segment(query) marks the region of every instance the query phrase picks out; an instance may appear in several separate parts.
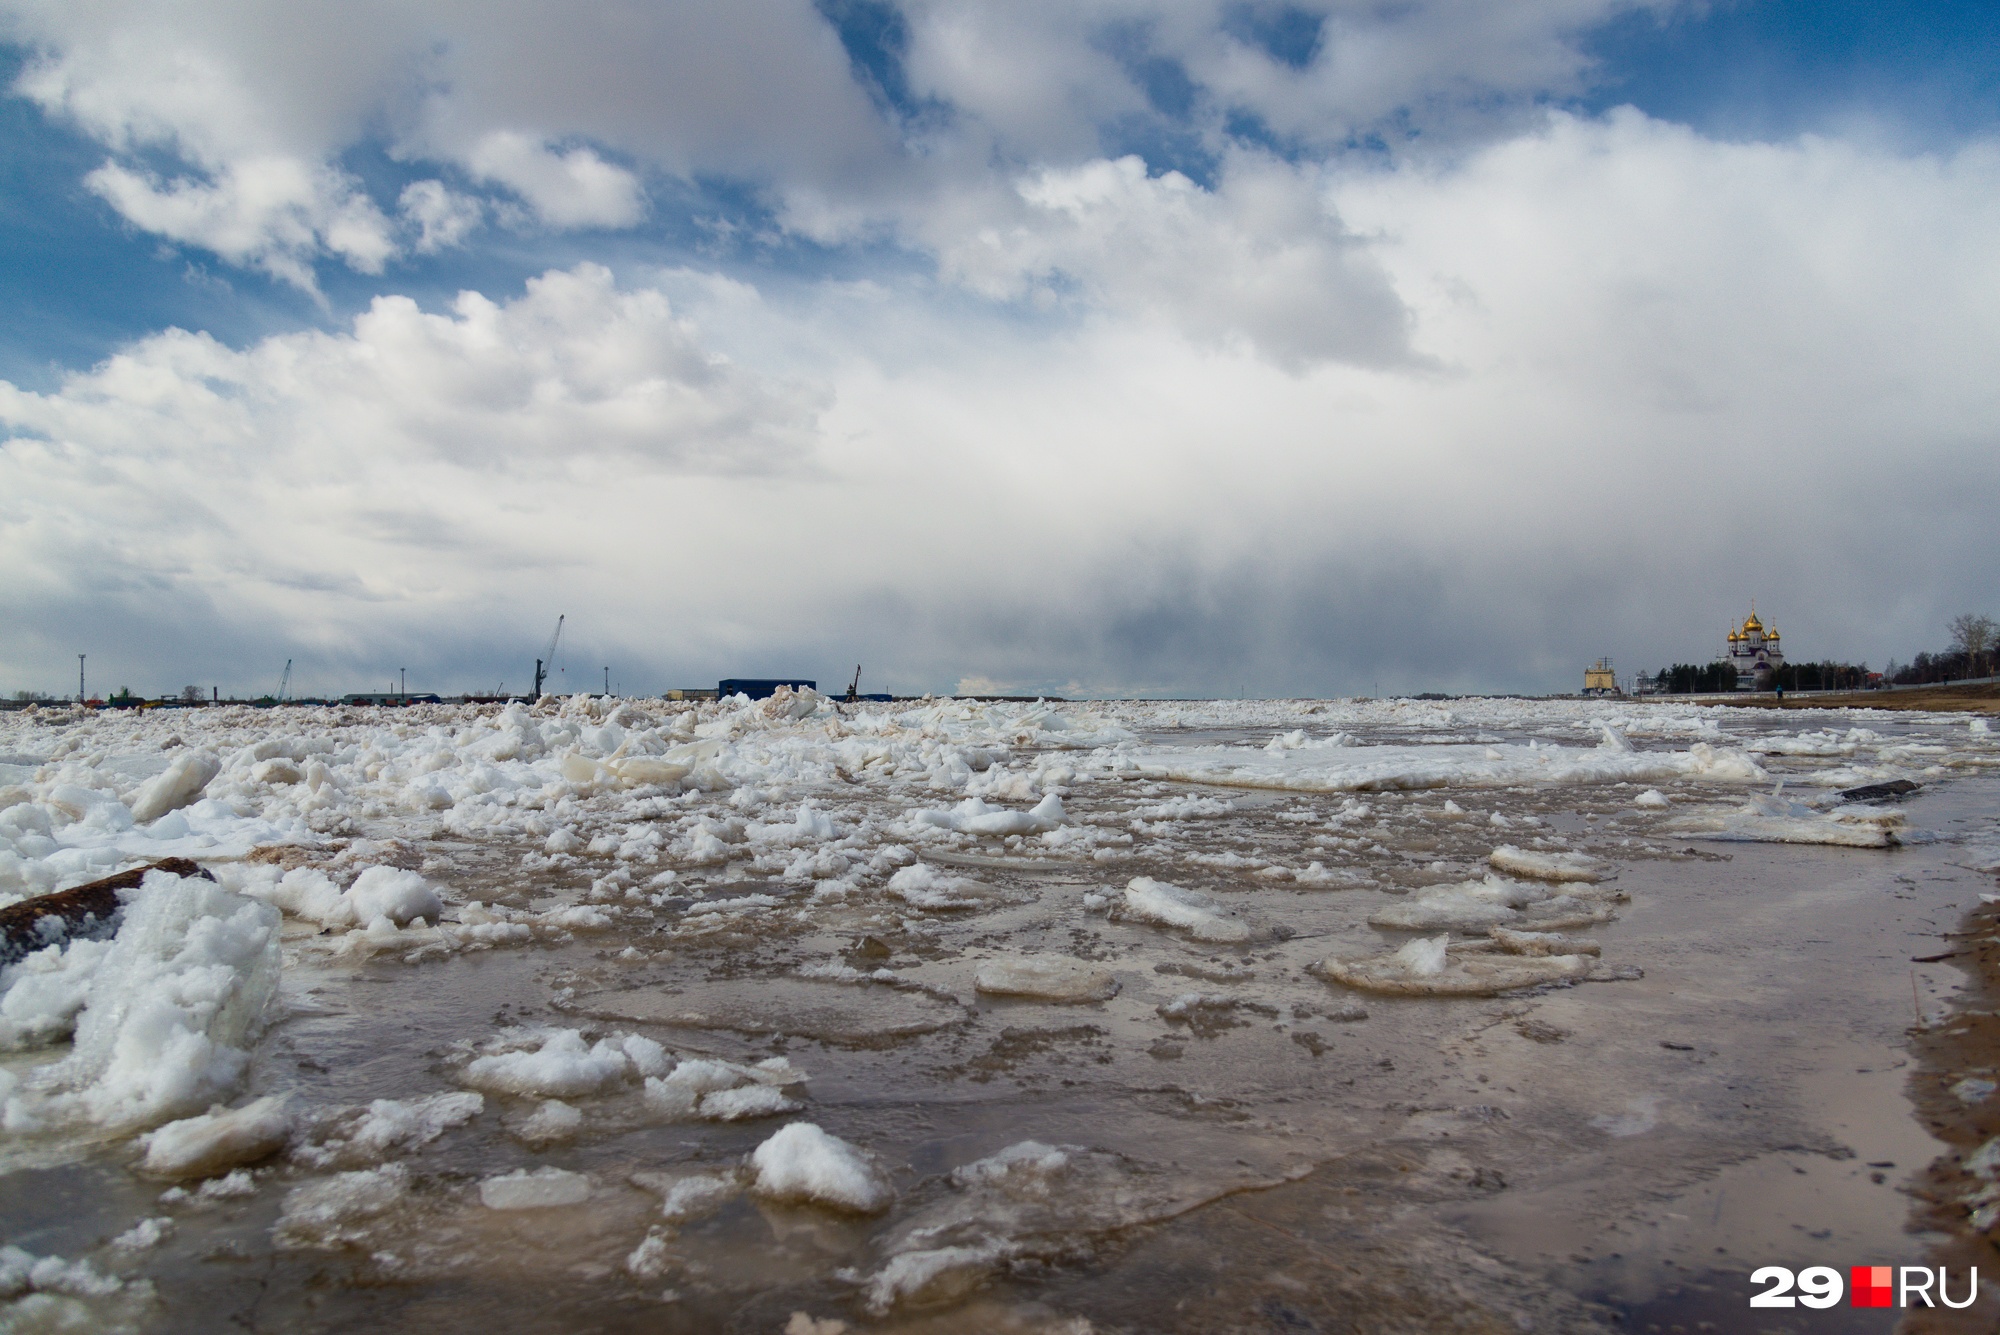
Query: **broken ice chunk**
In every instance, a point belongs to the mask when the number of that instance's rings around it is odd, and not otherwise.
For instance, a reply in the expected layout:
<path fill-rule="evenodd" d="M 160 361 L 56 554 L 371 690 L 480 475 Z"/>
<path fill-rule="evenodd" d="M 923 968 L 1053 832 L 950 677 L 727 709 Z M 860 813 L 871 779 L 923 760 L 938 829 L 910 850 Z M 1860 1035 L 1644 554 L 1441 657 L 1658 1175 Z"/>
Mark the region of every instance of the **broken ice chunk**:
<path fill-rule="evenodd" d="M 1485 996 L 1551 982 L 1584 979 L 1592 976 L 1594 960 L 1582 954 L 1539 956 L 1503 956 L 1465 952 L 1447 948 L 1448 937 L 1415 940 L 1395 952 L 1357 959 L 1327 958 L 1310 969 L 1333 982 L 1361 990 L 1386 995 L 1423 996 Z"/>
<path fill-rule="evenodd" d="M 1031 956 L 1012 960 L 987 962 L 978 968 L 975 985 L 978 992 L 989 995 L 1026 997 L 1060 1003 L 1073 1003 L 1106 1000 L 1118 991 L 1118 983 L 1109 972 L 1075 960 L 1052 956 Z"/>
<path fill-rule="evenodd" d="M 1124 893 L 1123 912 L 1128 917 L 1182 929 L 1198 939 L 1217 942 L 1240 942 L 1249 939 L 1250 931 L 1247 925 L 1231 917 L 1213 900 L 1204 895 L 1145 877 L 1136 877 L 1129 882 Z"/>
<path fill-rule="evenodd" d="M 148 1150 L 142 1168 L 147 1173 L 169 1177 L 203 1177 L 265 1157 L 285 1145 L 293 1126 L 282 1096 L 268 1096 L 234 1110 L 212 1109 L 209 1113 L 165 1124 L 142 1139 Z"/>
<path fill-rule="evenodd" d="M 875 1214 L 887 1209 L 894 1196 L 886 1177 L 868 1154 L 851 1144 L 831 1135 L 813 1123 L 799 1122 L 787 1125 L 757 1147 L 749 1161 L 756 1174 L 751 1188 L 755 1193 L 778 1201 L 809 1202 L 863 1214 Z"/>
<path fill-rule="evenodd" d="M 1571 882 L 1596 882 L 1604 879 L 1605 865 L 1600 860 L 1579 852 L 1531 852 L 1510 844 L 1493 849 L 1488 860 L 1496 870 L 1514 875 L 1547 881 Z"/>
<path fill-rule="evenodd" d="M 480 1184 L 480 1200 L 488 1209 L 507 1210 L 559 1207 L 581 1204 L 590 1195 L 590 1180 L 586 1175 L 551 1167 L 532 1171 L 522 1170 L 487 1179 Z"/>

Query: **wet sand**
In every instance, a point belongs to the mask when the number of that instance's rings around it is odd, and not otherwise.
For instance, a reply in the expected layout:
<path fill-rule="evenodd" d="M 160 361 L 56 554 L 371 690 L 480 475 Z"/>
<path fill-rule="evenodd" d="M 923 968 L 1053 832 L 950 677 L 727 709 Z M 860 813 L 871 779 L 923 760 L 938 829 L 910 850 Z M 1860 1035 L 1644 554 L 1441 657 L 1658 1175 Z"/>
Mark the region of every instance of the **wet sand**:
<path fill-rule="evenodd" d="M 1983 1096 L 1966 1081 L 2000 1082 L 2000 904 L 1980 903 L 1967 913 L 1955 932 L 1951 963 L 1968 974 L 1962 1001 L 1937 1022 L 1912 1032 L 1911 1049 L 1918 1063 L 1910 1081 L 1910 1097 L 1927 1132 L 1949 1148 L 1924 1170 L 1913 1187 L 1915 1225 L 1942 1236 L 1929 1263 L 1958 1271 L 1976 1266 L 1982 1275 L 2000 1279 L 2000 1220 L 1974 1217 L 1977 1203 L 1992 1194 L 1994 1182 L 1967 1169 L 1965 1160 L 2000 1135 L 2000 1103 L 1989 1083 Z M 1941 1312 L 1915 1315 L 1903 1329 L 1911 1335 L 1972 1335 L 2000 1328 L 1995 1303 L 1961 1313 Z"/>

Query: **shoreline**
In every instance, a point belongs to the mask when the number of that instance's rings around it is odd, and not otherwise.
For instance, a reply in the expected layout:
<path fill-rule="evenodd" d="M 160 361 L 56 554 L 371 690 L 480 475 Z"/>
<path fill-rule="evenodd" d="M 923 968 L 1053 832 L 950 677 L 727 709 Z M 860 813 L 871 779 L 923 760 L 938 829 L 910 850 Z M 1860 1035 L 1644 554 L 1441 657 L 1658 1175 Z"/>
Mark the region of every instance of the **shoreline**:
<path fill-rule="evenodd" d="M 1931 1252 L 1932 1263 L 1955 1271 L 1975 1266 L 1986 1272 L 1988 1293 L 2000 1277 L 2000 1209 L 1989 1203 L 2000 1199 L 1993 1177 L 1969 1169 L 1966 1162 L 2000 1136 L 2000 1102 L 1993 1085 L 2000 1082 L 2000 903 L 1978 902 L 1965 914 L 1953 936 L 1966 943 L 1951 959 L 1968 976 L 1964 992 L 1947 1015 L 1930 1025 L 1910 1029 L 1909 1051 L 1916 1060 L 1907 1086 L 1914 1116 L 1951 1149 L 1918 1172 L 1909 1189 L 1913 1199 L 1910 1228 L 1946 1236 Z M 1898 1335 L 1971 1335 L 1992 1329 L 1991 1303 L 1980 1303 L 1962 1312 L 1934 1310 L 1911 1314 L 1897 1327 Z M 1964 1085 L 1966 1081 L 1988 1081 L 1985 1091 Z"/>
<path fill-rule="evenodd" d="M 1677 695 L 1629 696 L 1634 702 L 1691 704 L 1703 707 L 1801 710 L 1874 710 L 2000 714 L 2000 682 L 1907 687 L 1892 691 L 1882 690 L 1822 694 L 1778 700 L 1769 692 L 1747 693 L 1739 699 Z"/>

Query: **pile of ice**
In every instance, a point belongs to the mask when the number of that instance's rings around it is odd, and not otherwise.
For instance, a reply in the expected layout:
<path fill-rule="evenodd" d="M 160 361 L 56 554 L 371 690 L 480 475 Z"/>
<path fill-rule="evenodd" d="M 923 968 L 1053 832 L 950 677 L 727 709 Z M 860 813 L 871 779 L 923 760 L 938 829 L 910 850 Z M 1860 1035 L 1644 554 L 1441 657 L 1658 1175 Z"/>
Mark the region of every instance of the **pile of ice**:
<path fill-rule="evenodd" d="M 917 908 L 934 911 L 988 908 L 1011 897 L 1006 892 L 993 885 L 939 872 L 928 864 L 918 862 L 897 871 L 889 878 L 886 888 L 890 894 Z"/>
<path fill-rule="evenodd" d="M 913 813 L 912 822 L 954 832 L 986 836 L 1046 833 L 1061 826 L 1066 818 L 1059 794 L 1050 793 L 1028 811 L 1019 811 L 991 805 L 977 797 L 969 797 L 949 810 L 924 810 Z"/>
<path fill-rule="evenodd" d="M 830 1134 L 813 1123 L 799 1122 L 787 1125 L 757 1147 L 749 1161 L 754 1174 L 751 1191 L 780 1203 L 807 1203 L 859 1214 L 875 1214 L 887 1209 L 895 1196 L 887 1175 L 874 1158 L 856 1146 Z"/>
<path fill-rule="evenodd" d="M 486 1101 L 479 1093 L 452 1091 L 400 1100 L 378 1098 L 364 1106 L 323 1109 L 296 1130 L 288 1155 L 292 1161 L 316 1170 L 371 1167 L 391 1155 L 415 1151 L 435 1141 L 447 1131 L 471 1121 L 485 1110 Z"/>
<path fill-rule="evenodd" d="M 389 866 L 366 865 L 344 889 L 321 868 L 304 866 L 282 871 L 274 866 L 248 866 L 235 870 L 232 887 L 278 907 L 291 917 L 329 927 L 358 928 L 406 927 L 419 918 L 434 926 L 443 916 L 443 903 L 436 887 L 418 872 Z"/>
<path fill-rule="evenodd" d="M 371 1214 L 401 1210 L 402 1179 L 380 1166 L 487 1110 L 510 1137 L 536 1146 L 645 1120 L 737 1120 L 798 1110 L 803 1077 L 787 1064 L 674 1053 L 637 1034 L 525 1029 L 466 1041 L 451 1062 L 462 1087 L 331 1112 L 243 1097 L 241 1077 L 286 957 L 294 969 L 351 968 L 376 951 L 417 963 L 446 955 L 624 929 L 630 951 L 793 933 L 947 933 L 953 919 L 1034 897 L 1017 865 L 1059 858 L 1134 863 L 1080 907 L 1157 928 L 1160 948 L 1261 940 L 1273 890 L 1456 877 L 1476 820 L 1527 821 L 1433 800 L 1303 798 L 1256 816 L 1215 789 L 1287 789 L 1306 794 L 1445 788 L 1470 807 L 1469 791 L 1632 784 L 1591 846 L 1610 852 L 1670 803 L 1693 833 L 1883 845 L 1908 835 L 1897 812 L 1758 796 L 1727 812 L 1700 811 L 1701 791 L 1769 783 L 1761 765 L 1823 758 L 1837 765 L 1799 783 L 1994 763 L 1991 735 L 1959 724 L 1935 740 L 1864 728 L 1782 736 L 1693 708 L 1566 701 L 1129 702 L 1088 706 L 944 701 L 844 709 L 810 691 L 771 700 L 679 705 L 581 698 L 502 706 L 21 712 L 0 718 L 0 904 L 171 855 L 202 859 L 222 882 L 148 880 L 114 940 L 55 942 L 0 971 L 0 1045 L 29 1052 L 75 1038 L 74 1050 L 0 1073 L 0 1121 L 15 1134 L 143 1134 L 134 1158 L 147 1172 L 191 1180 L 270 1156 L 332 1177 L 288 1206 L 293 1237 L 360 1237 Z M 1410 932 L 1491 931 L 1483 944 L 1433 951 L 1427 942 L 1325 971 L 1423 992 L 1497 990 L 1602 973 L 1585 946 L 1555 934 L 1612 916 L 1602 863 L 1517 835 L 1490 855 L 1492 876 L 1425 888 L 1382 909 L 1371 921 Z M 853 1045 L 956 1026 L 969 1007 L 928 994 L 893 971 L 789 960 L 786 969 L 850 985 L 767 978 L 715 979 L 654 1012 L 597 1018 L 801 1034 Z M 1056 954 L 1014 955 L 1007 941 L 958 956 L 982 996 L 1085 1005 L 1114 997 L 1118 979 L 1102 965 Z M 884 1274 L 889 1297 L 929 1290 L 998 1256 L 969 1231 Z M 508 884 L 471 903 L 443 868 L 464 844 L 510 851 L 531 891 Z M 1148 745 L 1139 735 L 1179 727 L 1273 730 L 1231 746 Z M 1285 832 L 1286 853 L 1237 835 L 1252 819 Z M 954 852 L 1003 869 L 966 875 L 947 870 Z M 577 1187 L 507 1183 L 495 1199 Z"/>
<path fill-rule="evenodd" d="M 524 1130 L 529 1140 L 556 1139 L 575 1128 L 581 1117 L 561 1101 L 616 1093 L 635 1086 L 643 1087 L 645 1105 L 655 1117 L 671 1120 L 733 1121 L 797 1111 L 801 1105 L 783 1090 L 803 1084 L 806 1076 L 782 1056 L 741 1065 L 713 1057 L 675 1055 L 657 1042 L 639 1034 L 614 1034 L 590 1043 L 579 1029 L 516 1028 L 489 1038 L 460 1071 L 461 1082 L 490 1093 L 545 1101 Z"/>
<path fill-rule="evenodd" d="M 81 1121 L 121 1131 L 141 1129 L 207 1106 L 234 1088 L 248 1061 L 247 1049 L 261 1030 L 280 977 L 279 913 L 266 905 L 235 895 L 212 881 L 152 870 L 128 899 L 124 920 L 114 940 L 50 947 L 5 970 L 6 995 L 0 1002 L 9 1035 L 17 1044 L 48 1043 L 74 1031 L 70 1055 L 16 1077 L 0 1075 L 5 1127 L 20 1133 Z"/>
<path fill-rule="evenodd" d="M 797 692 L 777 703 L 735 700 L 690 710 L 580 697 L 498 707 L 420 707 L 393 713 L 339 707 L 274 711 L 247 709 L 64 715 L 56 747 L 39 710 L 0 720 L 15 756 L 0 792 L 0 904 L 83 880 L 134 860 L 176 855 L 233 862 L 259 846 L 308 845 L 368 823 L 408 821 L 428 830 L 547 839 L 549 858 L 575 855 L 587 843 L 548 816 L 587 801 L 624 807 L 636 817 L 663 815 L 657 800 L 685 794 L 827 788 L 838 783 L 894 779 L 961 794 L 973 804 L 929 813 L 926 828 L 981 835 L 1052 832 L 1064 823 L 1058 790 L 1076 770 L 1042 755 L 1028 772 L 1012 768 L 1016 747 L 1069 750 L 1130 744 L 1134 735 L 1102 715 L 1072 708 L 991 706 L 955 701 L 843 712 L 813 692 Z M 295 881 L 278 893 L 329 924 L 366 926 L 382 908 L 391 922 L 434 918 L 420 898 L 334 905 L 324 886 Z M 837 833 L 823 811 L 780 830 L 766 825 L 752 839 L 793 845 L 826 843 Z M 664 832 L 698 855 L 702 843 L 692 817 L 673 821 Z M 994 803 L 1032 798 L 1025 811 Z"/>
<path fill-rule="evenodd" d="M 102 1333 L 139 1331 L 155 1298 L 150 1281 L 125 1279 L 99 1272 L 86 1260 L 69 1261 L 54 1255 L 38 1256 L 12 1244 L 0 1244 L 0 1320 L 10 1332 L 85 1332 Z"/>

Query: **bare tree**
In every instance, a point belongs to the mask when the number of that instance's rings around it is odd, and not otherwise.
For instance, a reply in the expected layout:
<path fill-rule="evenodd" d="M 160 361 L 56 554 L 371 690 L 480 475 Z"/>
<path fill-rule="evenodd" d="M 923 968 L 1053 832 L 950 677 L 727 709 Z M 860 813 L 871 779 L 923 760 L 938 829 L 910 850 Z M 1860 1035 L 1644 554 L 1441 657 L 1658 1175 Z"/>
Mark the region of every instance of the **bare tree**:
<path fill-rule="evenodd" d="M 202 699 L 200 688 L 195 685 L 188 685 L 183 688 L 180 699 L 187 702 L 198 702 Z"/>
<path fill-rule="evenodd" d="M 1996 638 L 2000 638 L 2000 627 L 1989 617 L 1966 612 L 1952 620 L 1948 627 L 1953 637 L 1953 648 L 1966 655 L 1970 675 L 1981 676 L 1981 665 L 1986 656 L 1995 648 Z"/>

